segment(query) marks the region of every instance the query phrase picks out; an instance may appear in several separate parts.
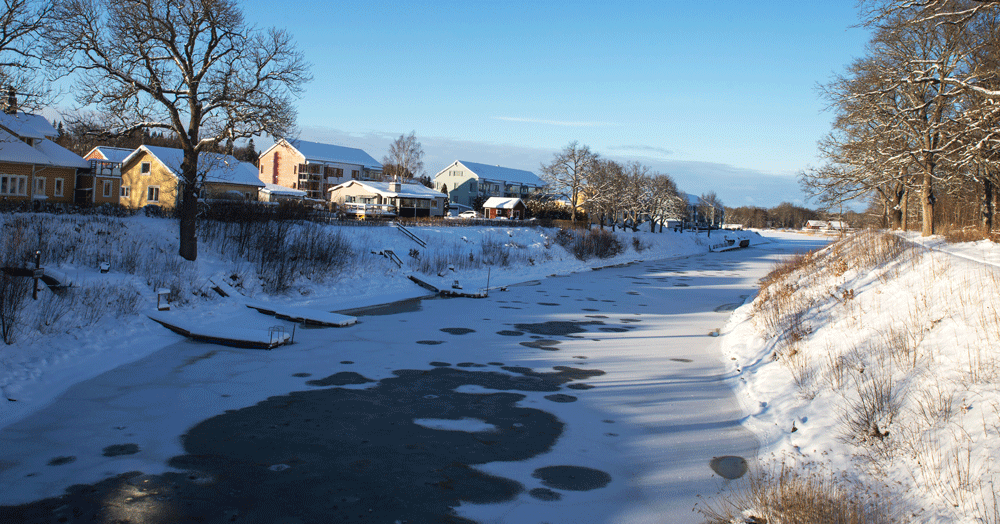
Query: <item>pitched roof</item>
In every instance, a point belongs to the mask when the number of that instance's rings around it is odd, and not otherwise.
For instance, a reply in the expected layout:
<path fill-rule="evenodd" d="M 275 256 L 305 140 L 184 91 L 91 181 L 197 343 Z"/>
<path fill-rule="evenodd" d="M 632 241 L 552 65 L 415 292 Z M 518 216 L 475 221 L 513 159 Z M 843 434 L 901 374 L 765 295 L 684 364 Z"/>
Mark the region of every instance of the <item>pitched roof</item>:
<path fill-rule="evenodd" d="M 413 198 L 427 199 L 434 198 L 447 198 L 447 195 L 421 184 L 415 184 L 407 183 L 401 184 L 400 192 L 392 191 L 390 182 L 375 182 L 369 181 L 349 180 L 328 190 L 333 191 L 339 188 L 346 187 L 355 184 L 360 185 L 375 193 L 388 197 Z"/>
<path fill-rule="evenodd" d="M 90 165 L 77 155 L 47 139 L 38 140 L 33 148 L 17 137 L 0 128 L 0 161 L 4 162 L 50 166 L 80 168 L 86 168 Z"/>
<path fill-rule="evenodd" d="M 15 135 L 24 138 L 40 139 L 47 138 L 54 138 L 58 136 L 56 129 L 43 116 L 20 112 L 13 114 L 8 114 L 4 112 L 0 112 L 0 126 L 8 130 Z"/>
<path fill-rule="evenodd" d="M 522 202 L 520 198 L 494 197 L 490 197 L 484 202 L 483 206 L 484 208 L 505 209 L 514 209 L 517 203 Z"/>
<path fill-rule="evenodd" d="M 328 144 L 324 144 L 301 140 L 296 140 L 287 142 L 298 151 L 309 161 L 322 162 L 335 162 L 358 165 L 374 170 L 382 170 L 382 165 L 367 153 L 360 149 Z"/>
<path fill-rule="evenodd" d="M 226 183 L 259 187 L 264 187 L 264 183 L 258 178 L 258 169 L 250 163 L 241 161 L 232 156 L 208 152 L 202 152 L 199 156 L 199 172 L 205 173 L 205 182 Z M 123 165 L 129 163 L 139 156 L 141 152 L 147 152 L 158 159 L 176 178 L 181 179 L 181 165 L 183 160 L 184 152 L 180 149 L 143 145 L 138 148 L 123 161 Z"/>
<path fill-rule="evenodd" d="M 133 149 L 105 146 L 97 146 L 92 149 L 85 157 L 90 155 L 95 152 L 99 153 L 105 160 L 113 162 L 122 162 L 135 151 Z"/>
<path fill-rule="evenodd" d="M 308 193 L 305 191 L 270 183 L 264 182 L 264 186 L 261 190 L 267 193 L 298 197 L 305 197 Z"/>
<path fill-rule="evenodd" d="M 71 151 L 47 139 L 41 141 L 36 144 L 36 148 L 45 155 L 46 155 L 54 166 L 78 168 L 90 168 L 90 163 Z"/>
<path fill-rule="evenodd" d="M 501 180 L 505 182 L 514 183 L 531 186 L 541 187 L 547 184 L 534 173 L 530 171 L 465 161 L 458 160 L 457 162 L 461 164 L 479 177 L 492 180 Z"/>

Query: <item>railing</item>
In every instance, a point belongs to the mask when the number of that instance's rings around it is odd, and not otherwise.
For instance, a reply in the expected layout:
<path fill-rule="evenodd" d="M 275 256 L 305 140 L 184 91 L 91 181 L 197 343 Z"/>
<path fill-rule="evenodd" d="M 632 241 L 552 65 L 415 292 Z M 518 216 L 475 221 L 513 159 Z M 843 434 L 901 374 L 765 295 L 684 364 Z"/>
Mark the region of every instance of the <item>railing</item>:
<path fill-rule="evenodd" d="M 394 222 L 397 229 L 402 232 L 402 233 L 422 247 L 426 247 L 426 242 L 418 237 L 401 224 L 399 221 Z"/>
<path fill-rule="evenodd" d="M 396 210 L 395 206 L 383 204 L 368 204 L 364 203 L 348 202 L 343 205 L 344 212 L 348 214 L 360 216 L 378 216 L 387 217 L 396 215 Z"/>

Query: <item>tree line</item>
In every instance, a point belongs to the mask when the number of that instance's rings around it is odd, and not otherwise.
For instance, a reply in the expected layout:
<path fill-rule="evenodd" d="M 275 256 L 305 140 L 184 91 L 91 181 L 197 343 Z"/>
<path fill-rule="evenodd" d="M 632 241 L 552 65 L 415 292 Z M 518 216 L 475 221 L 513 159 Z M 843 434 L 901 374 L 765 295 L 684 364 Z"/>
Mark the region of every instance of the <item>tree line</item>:
<path fill-rule="evenodd" d="M 602 157 L 587 146 L 574 141 L 555 154 L 550 162 L 541 166 L 541 177 L 549 186 L 549 191 L 565 197 L 570 203 L 570 220 L 577 221 L 578 210 L 582 210 L 602 227 L 629 224 L 635 231 L 639 224 L 648 220 L 652 232 L 658 223 L 661 227 L 666 220 L 686 217 L 688 201 L 679 191 L 673 179 L 667 174 L 657 172 L 639 162 L 629 161 L 622 163 Z M 713 192 L 702 197 L 705 203 L 721 208 L 721 203 Z"/>
<path fill-rule="evenodd" d="M 872 31 L 866 55 L 852 62 L 845 71 L 820 88 L 835 117 L 831 132 L 818 144 L 825 164 L 799 174 L 803 188 L 828 208 L 858 198 L 868 198 L 885 226 L 906 229 L 910 216 L 918 215 L 923 236 L 934 234 L 938 225 L 976 225 L 989 232 L 995 226 L 996 186 L 1000 178 L 1000 67 L 1000 0 L 864 0 L 860 3 L 862 23 Z"/>

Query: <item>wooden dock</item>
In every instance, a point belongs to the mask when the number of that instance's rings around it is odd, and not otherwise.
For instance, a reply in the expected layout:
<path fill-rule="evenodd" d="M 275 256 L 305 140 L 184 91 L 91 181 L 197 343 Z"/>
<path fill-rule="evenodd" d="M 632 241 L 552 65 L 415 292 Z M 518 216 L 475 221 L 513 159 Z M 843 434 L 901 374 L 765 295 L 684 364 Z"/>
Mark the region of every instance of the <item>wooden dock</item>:
<path fill-rule="evenodd" d="M 223 327 L 215 327 L 195 325 L 174 317 L 160 314 L 147 315 L 149 318 L 176 333 L 195 340 L 239 348 L 258 349 L 271 349 L 291 342 L 291 335 L 284 330 L 284 326 L 276 326 L 267 330 L 255 329 L 235 329 Z"/>

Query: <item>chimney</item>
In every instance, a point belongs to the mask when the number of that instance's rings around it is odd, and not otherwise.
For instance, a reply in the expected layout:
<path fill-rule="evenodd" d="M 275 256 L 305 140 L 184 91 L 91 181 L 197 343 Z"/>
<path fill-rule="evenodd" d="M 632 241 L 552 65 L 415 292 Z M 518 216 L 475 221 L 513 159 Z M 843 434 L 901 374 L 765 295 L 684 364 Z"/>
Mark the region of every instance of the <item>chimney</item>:
<path fill-rule="evenodd" d="M 389 186 L 389 190 L 397 193 L 401 191 L 401 184 L 398 176 L 397 176 L 390 182 Z"/>
<path fill-rule="evenodd" d="M 17 104 L 16 97 L 16 92 L 13 86 L 9 86 L 7 92 L 7 98 L 5 112 L 8 114 L 12 115 L 16 113 L 16 108 Z"/>

